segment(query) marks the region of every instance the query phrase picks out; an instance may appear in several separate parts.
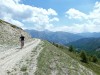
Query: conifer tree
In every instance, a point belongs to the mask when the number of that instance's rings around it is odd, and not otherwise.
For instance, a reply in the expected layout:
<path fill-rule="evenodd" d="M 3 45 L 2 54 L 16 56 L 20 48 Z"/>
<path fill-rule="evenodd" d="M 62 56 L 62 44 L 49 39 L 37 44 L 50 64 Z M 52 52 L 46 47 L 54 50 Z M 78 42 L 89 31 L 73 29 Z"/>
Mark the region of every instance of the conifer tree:
<path fill-rule="evenodd" d="M 96 63 L 97 61 L 98 63 L 98 59 L 97 56 L 94 55 L 92 58 L 92 62 Z"/>
<path fill-rule="evenodd" d="M 80 55 L 82 63 L 83 62 L 88 63 L 88 59 L 85 51 L 81 51 Z"/>
<path fill-rule="evenodd" d="M 71 46 L 69 46 L 69 50 L 70 52 L 74 52 L 74 48 L 71 44 Z"/>

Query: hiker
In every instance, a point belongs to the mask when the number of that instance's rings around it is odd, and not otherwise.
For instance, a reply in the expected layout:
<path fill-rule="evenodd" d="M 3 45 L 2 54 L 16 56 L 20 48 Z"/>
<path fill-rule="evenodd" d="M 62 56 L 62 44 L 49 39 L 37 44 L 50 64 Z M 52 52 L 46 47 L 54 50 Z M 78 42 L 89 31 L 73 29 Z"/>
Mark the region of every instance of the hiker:
<path fill-rule="evenodd" d="M 25 37 L 21 34 L 20 40 L 21 44 L 21 50 L 24 46 L 24 39 Z"/>

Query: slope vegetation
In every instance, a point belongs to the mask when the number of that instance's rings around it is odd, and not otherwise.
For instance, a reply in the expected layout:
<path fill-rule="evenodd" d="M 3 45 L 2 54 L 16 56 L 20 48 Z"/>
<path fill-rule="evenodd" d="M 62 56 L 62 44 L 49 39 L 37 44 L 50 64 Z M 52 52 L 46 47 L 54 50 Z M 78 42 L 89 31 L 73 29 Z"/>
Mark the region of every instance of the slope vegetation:
<path fill-rule="evenodd" d="M 35 71 L 35 75 L 74 75 L 72 74 L 77 75 L 96 75 L 91 69 L 87 68 L 84 66 L 83 66 L 77 61 L 69 56 L 69 55 L 62 51 L 58 48 L 51 44 L 47 42 L 45 42 L 44 47 L 44 48 L 40 54 L 40 56 L 38 58 L 38 62 L 37 66 L 38 64 L 37 68 L 38 66 L 36 73 Z"/>

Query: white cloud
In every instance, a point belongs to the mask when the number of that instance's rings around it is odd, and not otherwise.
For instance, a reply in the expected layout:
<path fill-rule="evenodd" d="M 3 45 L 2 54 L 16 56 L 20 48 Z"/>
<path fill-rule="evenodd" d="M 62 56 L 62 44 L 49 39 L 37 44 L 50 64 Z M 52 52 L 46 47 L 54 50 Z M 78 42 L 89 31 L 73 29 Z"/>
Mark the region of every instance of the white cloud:
<path fill-rule="evenodd" d="M 77 19 L 83 19 L 83 18 L 87 19 L 87 15 L 81 12 L 80 11 L 73 8 L 69 9 L 66 13 L 67 15 L 66 16 L 70 19 L 74 19 L 72 18 Z"/>
<path fill-rule="evenodd" d="M 48 15 L 57 15 L 57 14 L 54 10 L 50 8 L 49 10 L 48 8 Z"/>
<path fill-rule="evenodd" d="M 51 22 L 55 21 L 59 21 L 59 18 L 55 17 L 50 20 Z"/>
<path fill-rule="evenodd" d="M 54 17 L 57 16 L 57 12 L 54 10 L 50 8 L 46 10 L 46 9 L 36 7 L 28 5 L 18 3 L 22 0 L 1 0 L 0 3 L 0 18 L 5 20 L 11 23 L 15 23 L 16 24 L 14 25 L 19 24 L 19 26 L 27 26 L 23 24 L 31 23 L 32 25 L 36 25 L 43 26 L 44 24 L 44 26 L 52 24 L 52 21 L 59 21 L 57 20 L 59 19 Z M 49 17 L 52 16 L 52 18 Z"/>
<path fill-rule="evenodd" d="M 89 14 L 86 14 L 78 10 L 76 10 L 76 9 L 72 8 L 67 11 L 66 11 L 66 17 L 68 17 L 69 19 L 73 20 L 75 19 L 79 21 L 81 20 L 82 23 L 79 23 L 79 24 L 73 24 L 73 26 L 71 27 L 71 29 L 73 29 L 71 32 L 73 32 L 73 30 L 74 30 L 74 32 L 76 32 L 76 33 L 80 33 L 80 32 L 100 32 L 100 2 L 96 2 L 94 8 L 93 8 L 93 11 L 89 12 Z M 75 28 L 77 28 L 75 29 Z M 78 29 L 76 30 L 76 29 Z M 69 27 L 70 28 L 70 27 Z"/>
<path fill-rule="evenodd" d="M 24 24 L 17 20 L 12 19 L 12 18 L 11 14 L 3 13 L 1 14 L 6 16 L 2 16 L 4 17 L 2 19 L 15 25 L 15 24 L 20 27 L 24 28 Z"/>
<path fill-rule="evenodd" d="M 61 31 L 73 33 L 77 33 L 90 32 L 100 32 L 100 25 L 91 25 L 91 27 L 87 24 L 81 24 L 83 25 L 78 24 L 74 24 L 74 25 L 67 26 L 65 25 L 58 27 L 52 26 L 48 28 L 48 30 L 56 32 L 54 31 Z"/>
<path fill-rule="evenodd" d="M 19 3 L 21 1 L 19 0 L 13 0 L 17 3 Z"/>
<path fill-rule="evenodd" d="M 74 24 L 74 23 L 71 25 L 55 26 L 54 27 L 53 22 L 59 22 L 59 18 L 56 16 L 58 15 L 56 11 L 51 8 L 47 9 L 40 8 L 33 6 L 22 4 L 20 4 L 20 1 L 22 0 L 0 0 L 0 18 L 5 20 L 16 25 L 21 26 L 19 27 L 25 28 L 26 25 L 28 28 L 32 28 L 33 27 L 35 29 L 42 30 L 49 29 L 47 30 L 58 31 L 63 31 L 76 33 L 83 32 L 100 32 L 100 2 L 96 2 L 94 7 L 93 10 L 93 11 L 87 13 L 89 14 L 87 14 L 76 9 L 72 8 L 67 11 L 66 12 L 66 17 L 70 19 L 70 20 L 74 20 L 74 19 L 78 21 L 82 20 L 80 21 L 82 22 L 78 24 Z"/>

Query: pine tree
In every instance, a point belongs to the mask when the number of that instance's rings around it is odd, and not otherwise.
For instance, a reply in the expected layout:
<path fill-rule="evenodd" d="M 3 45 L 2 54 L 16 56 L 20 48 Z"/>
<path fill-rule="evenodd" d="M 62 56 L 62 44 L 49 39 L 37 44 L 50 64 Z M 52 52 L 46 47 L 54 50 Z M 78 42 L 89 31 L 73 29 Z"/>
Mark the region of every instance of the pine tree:
<path fill-rule="evenodd" d="M 88 63 L 88 59 L 85 51 L 81 51 L 80 55 L 82 63 L 83 62 Z"/>
<path fill-rule="evenodd" d="M 93 55 L 95 56 L 92 56 L 92 62 L 93 62 L 95 63 L 99 61 L 98 60 L 97 56 Z"/>
<path fill-rule="evenodd" d="M 69 51 L 72 52 L 74 51 L 74 47 L 72 46 L 73 45 L 69 46 Z"/>

